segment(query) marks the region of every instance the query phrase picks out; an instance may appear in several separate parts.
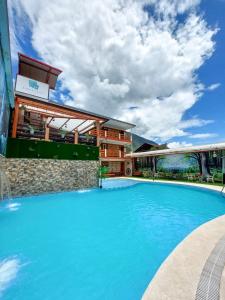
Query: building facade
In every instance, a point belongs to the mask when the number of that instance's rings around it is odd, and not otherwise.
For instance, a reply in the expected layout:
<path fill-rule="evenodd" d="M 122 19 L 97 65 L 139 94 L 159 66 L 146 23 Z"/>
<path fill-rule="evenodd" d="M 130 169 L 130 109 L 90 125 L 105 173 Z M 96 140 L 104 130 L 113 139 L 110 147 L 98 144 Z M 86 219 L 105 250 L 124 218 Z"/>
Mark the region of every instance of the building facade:
<path fill-rule="evenodd" d="M 22 54 L 19 54 L 19 62 L 15 90 L 15 108 L 13 112 L 11 127 L 11 137 L 18 139 L 28 139 L 38 141 L 44 140 L 50 142 L 69 144 L 81 144 L 99 147 L 99 158 L 102 165 L 107 167 L 109 176 L 124 175 L 131 175 L 131 160 L 125 158 L 125 154 L 132 143 L 132 138 L 131 133 L 127 131 L 135 126 L 132 124 L 101 115 L 64 105 L 60 105 L 54 102 L 49 99 L 49 90 L 55 88 L 58 76 L 61 72 L 61 70 Z"/>
<path fill-rule="evenodd" d="M 100 157 L 102 166 L 107 167 L 108 171 L 108 176 L 116 176 L 131 175 L 131 169 L 130 171 L 131 166 L 129 166 L 129 160 L 125 159 L 125 154 L 130 150 L 132 142 L 132 133 L 127 131 L 132 128 L 133 128 L 133 124 L 126 123 L 118 120 L 110 119 L 101 126 L 100 133 Z M 96 136 L 97 132 L 95 128 L 94 130 L 90 131 L 90 135 Z"/>

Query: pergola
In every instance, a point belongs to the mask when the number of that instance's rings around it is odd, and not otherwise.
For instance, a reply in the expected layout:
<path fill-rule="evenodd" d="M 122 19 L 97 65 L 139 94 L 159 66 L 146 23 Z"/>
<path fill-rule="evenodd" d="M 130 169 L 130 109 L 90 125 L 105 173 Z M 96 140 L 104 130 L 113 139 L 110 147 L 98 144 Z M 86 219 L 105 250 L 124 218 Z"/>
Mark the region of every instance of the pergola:
<path fill-rule="evenodd" d="M 15 100 L 15 107 L 13 120 L 12 133 L 12 137 L 16 138 L 17 134 L 17 129 L 19 118 L 19 112 L 22 108 L 29 112 L 37 113 L 42 116 L 45 121 L 45 140 L 49 140 L 49 130 L 51 127 L 60 130 L 73 133 L 74 135 L 74 143 L 77 144 L 79 135 L 88 131 L 95 127 L 97 131 L 97 147 L 100 143 L 100 125 L 108 120 L 104 117 L 89 113 L 83 112 L 68 106 L 62 106 L 52 102 L 42 101 L 24 97 L 17 96 Z"/>

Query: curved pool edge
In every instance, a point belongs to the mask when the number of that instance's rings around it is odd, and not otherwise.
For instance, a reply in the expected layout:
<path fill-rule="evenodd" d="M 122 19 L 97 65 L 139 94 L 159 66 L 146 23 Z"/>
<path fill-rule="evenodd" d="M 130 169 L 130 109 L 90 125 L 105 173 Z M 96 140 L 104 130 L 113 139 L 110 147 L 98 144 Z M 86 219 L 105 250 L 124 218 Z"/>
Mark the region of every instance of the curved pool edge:
<path fill-rule="evenodd" d="M 225 215 L 223 215 L 203 224 L 193 231 L 182 241 L 177 246 L 164 261 L 149 284 L 142 297 L 142 300 L 186 300 L 197 299 L 196 294 L 204 266 L 221 238 L 225 235 Z M 220 289 L 221 299 L 225 299 L 225 288 L 224 284 L 221 284 Z M 224 269 L 220 281 L 225 275 L 225 270 Z"/>
<path fill-rule="evenodd" d="M 118 178 L 123 179 L 128 179 L 142 182 L 159 183 L 165 184 L 189 186 L 205 189 L 207 190 L 207 189 L 219 192 L 221 192 L 223 187 L 218 185 L 214 185 L 204 184 L 192 182 L 184 182 L 178 181 L 156 180 L 145 178 L 124 177 L 123 177 L 117 177 L 112 179 L 118 179 Z M 225 190 L 224 188 L 223 193 L 225 196 Z M 111 179 L 113 178 L 109 178 Z"/>

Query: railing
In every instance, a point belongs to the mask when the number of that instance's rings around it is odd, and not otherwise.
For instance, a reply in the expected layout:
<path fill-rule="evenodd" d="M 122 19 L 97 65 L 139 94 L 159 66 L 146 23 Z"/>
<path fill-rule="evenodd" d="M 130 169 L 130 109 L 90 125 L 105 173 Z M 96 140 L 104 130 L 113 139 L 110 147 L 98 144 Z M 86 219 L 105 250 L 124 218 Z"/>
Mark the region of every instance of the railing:
<path fill-rule="evenodd" d="M 31 126 L 28 124 L 18 124 L 17 129 L 17 138 L 29 139 L 36 140 L 44 140 L 45 138 L 45 130 L 44 126 Z M 65 143 L 74 144 L 74 135 L 72 132 L 62 133 L 58 130 L 54 128 L 50 128 L 49 133 L 49 139 L 50 141 L 61 142 Z M 79 144 L 96 145 L 96 137 L 94 136 L 79 135 L 78 142 Z"/>
<path fill-rule="evenodd" d="M 102 158 L 106 158 L 105 152 L 104 148 L 103 151 L 101 148 L 100 153 L 100 157 Z"/>
<path fill-rule="evenodd" d="M 119 133 L 118 131 L 108 130 L 100 130 L 100 138 L 108 140 L 112 140 L 126 142 L 131 142 L 131 136 L 125 133 Z M 91 129 L 91 134 L 95 136 L 97 136 L 97 131 L 98 130 L 94 129 L 92 131 Z"/>
<path fill-rule="evenodd" d="M 100 157 L 103 158 L 124 158 L 124 152 L 119 150 L 111 149 L 101 149 L 100 152 Z"/>
<path fill-rule="evenodd" d="M 117 158 L 118 157 L 119 159 L 120 155 L 120 151 L 118 150 L 111 149 L 107 149 L 107 156 L 109 157 L 113 157 Z"/>

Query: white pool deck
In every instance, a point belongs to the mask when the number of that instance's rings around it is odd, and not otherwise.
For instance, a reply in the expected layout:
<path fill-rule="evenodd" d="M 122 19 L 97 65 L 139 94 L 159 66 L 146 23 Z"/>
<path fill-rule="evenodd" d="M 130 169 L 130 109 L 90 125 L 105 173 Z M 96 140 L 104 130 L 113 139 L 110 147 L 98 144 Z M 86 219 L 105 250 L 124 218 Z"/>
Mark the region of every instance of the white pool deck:
<path fill-rule="evenodd" d="M 220 268 L 224 271 L 216 279 L 218 287 L 218 296 L 213 290 L 210 296 L 210 288 L 215 288 L 214 283 L 214 278 L 211 278 L 213 270 L 217 269 L 218 265 L 217 264 L 218 258 L 215 259 L 214 251 L 219 242 L 225 235 L 225 215 L 224 215 L 204 224 L 197 228 L 190 234 L 179 244 L 162 264 L 154 277 L 149 284 L 142 298 L 142 300 L 217 300 L 225 300 L 225 273 L 224 262 L 221 262 Z M 199 187 L 221 192 L 222 187 L 205 184 L 159 180 L 155 180 L 155 182 L 185 185 Z M 212 283 L 204 286 L 200 296 L 198 295 L 200 278 L 202 279 L 203 269 L 206 270 Z M 212 257 L 217 262 L 212 265 L 212 270 L 208 270 L 207 262 L 209 262 Z M 138 180 L 148 182 L 153 180 L 138 178 L 131 178 L 127 177 L 126 179 Z M 225 246 L 224 243 L 220 246 L 220 254 L 225 252 Z"/>

